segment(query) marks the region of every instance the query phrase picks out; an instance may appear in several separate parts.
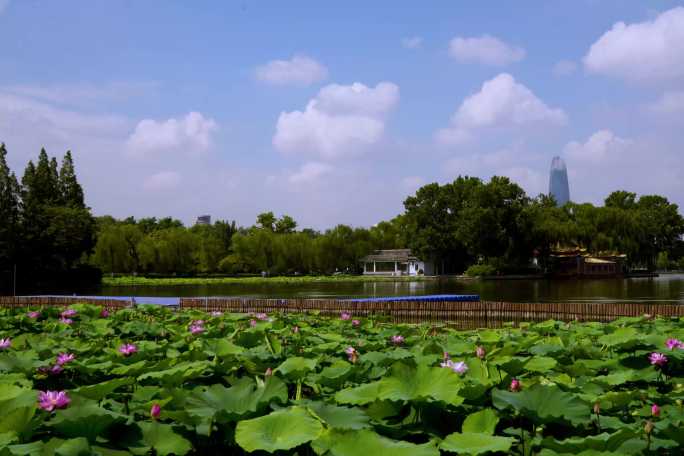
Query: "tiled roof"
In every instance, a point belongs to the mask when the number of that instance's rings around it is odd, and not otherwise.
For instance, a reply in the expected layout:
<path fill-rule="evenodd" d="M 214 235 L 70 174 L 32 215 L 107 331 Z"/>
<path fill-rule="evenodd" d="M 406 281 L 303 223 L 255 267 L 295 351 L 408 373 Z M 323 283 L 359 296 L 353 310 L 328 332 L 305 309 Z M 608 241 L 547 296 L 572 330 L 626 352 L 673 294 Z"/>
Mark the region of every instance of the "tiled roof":
<path fill-rule="evenodd" d="M 411 260 L 416 261 L 419 259 L 413 256 L 410 249 L 392 249 L 390 250 L 377 250 L 372 254 L 362 258 L 362 262 L 392 262 L 396 261 L 401 262 L 406 262 Z"/>

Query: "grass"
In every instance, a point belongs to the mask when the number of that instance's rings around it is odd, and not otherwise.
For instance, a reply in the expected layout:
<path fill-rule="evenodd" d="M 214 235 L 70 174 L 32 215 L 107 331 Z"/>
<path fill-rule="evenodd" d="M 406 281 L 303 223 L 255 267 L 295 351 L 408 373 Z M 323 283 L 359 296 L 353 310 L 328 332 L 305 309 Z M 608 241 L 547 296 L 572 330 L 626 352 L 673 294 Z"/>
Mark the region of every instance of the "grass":
<path fill-rule="evenodd" d="M 350 275 L 338 275 L 334 276 L 291 276 L 257 277 L 188 277 L 166 278 L 152 278 L 135 276 L 103 277 L 102 284 L 106 286 L 179 286 L 206 285 L 237 284 L 296 284 L 319 283 L 341 283 L 374 282 L 400 282 L 429 280 L 429 277 L 419 276 L 403 276 L 393 277 Z"/>

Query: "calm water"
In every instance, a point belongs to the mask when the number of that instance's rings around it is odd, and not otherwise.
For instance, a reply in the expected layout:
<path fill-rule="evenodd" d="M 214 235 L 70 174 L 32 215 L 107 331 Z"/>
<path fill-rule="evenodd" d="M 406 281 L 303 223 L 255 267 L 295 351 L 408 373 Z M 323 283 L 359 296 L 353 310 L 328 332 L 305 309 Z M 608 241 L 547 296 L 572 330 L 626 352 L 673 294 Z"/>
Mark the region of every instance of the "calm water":
<path fill-rule="evenodd" d="M 103 287 L 97 294 L 104 295 L 141 296 L 232 296 L 285 298 L 290 297 L 370 297 L 453 293 L 458 294 L 479 294 L 482 300 L 522 302 L 593 302 L 603 301 L 684 303 L 684 274 L 671 274 L 653 278 L 609 279 L 593 280 L 519 280 L 485 281 L 449 279 L 442 280 L 411 282 L 337 283 L 312 283 L 291 285 L 275 284 L 241 284 L 189 286 L 137 287 Z"/>

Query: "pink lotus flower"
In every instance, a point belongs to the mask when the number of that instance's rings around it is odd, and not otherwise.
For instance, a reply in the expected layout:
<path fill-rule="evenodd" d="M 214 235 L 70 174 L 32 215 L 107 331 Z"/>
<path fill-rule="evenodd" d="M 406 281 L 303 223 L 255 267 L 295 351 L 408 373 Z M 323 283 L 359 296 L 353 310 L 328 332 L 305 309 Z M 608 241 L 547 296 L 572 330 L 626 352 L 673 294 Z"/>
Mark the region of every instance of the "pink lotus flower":
<path fill-rule="evenodd" d="M 515 379 L 512 379 L 509 389 L 513 392 L 517 392 L 521 390 L 522 387 L 521 384 L 519 380 L 514 378 Z"/>
<path fill-rule="evenodd" d="M 361 320 L 356 319 L 352 320 L 352 326 L 356 327 L 360 326 L 361 322 L 359 321 Z"/>
<path fill-rule="evenodd" d="M 393 335 L 390 339 L 393 344 L 395 345 L 399 345 L 403 344 L 405 339 L 404 338 L 402 335 Z"/>
<path fill-rule="evenodd" d="M 0 350 L 4 350 L 8 349 L 11 345 L 11 339 L 9 338 L 4 338 L 0 339 Z"/>
<path fill-rule="evenodd" d="M 449 352 L 443 352 L 443 360 L 445 361 L 450 359 L 450 357 L 448 353 Z"/>
<path fill-rule="evenodd" d="M 273 371 L 271 367 L 268 367 L 265 372 L 265 377 L 269 377 L 273 375 Z"/>
<path fill-rule="evenodd" d="M 462 361 L 456 362 L 451 361 L 453 360 L 446 360 L 440 364 L 441 367 L 450 369 L 454 372 L 459 374 L 463 374 L 469 369 L 466 363 Z"/>
<path fill-rule="evenodd" d="M 250 321 L 250 326 L 254 327 L 257 326 L 257 321 L 253 319 L 251 320 Z"/>
<path fill-rule="evenodd" d="M 655 352 L 649 355 L 649 359 L 651 364 L 654 365 L 661 366 L 661 367 L 667 363 L 668 359 L 664 354 Z"/>
<path fill-rule="evenodd" d="M 191 325 L 189 328 L 190 333 L 194 335 L 200 334 L 204 332 L 205 330 L 205 328 L 201 325 Z"/>
<path fill-rule="evenodd" d="M 675 349 L 675 348 L 679 349 L 683 349 L 684 347 L 684 342 L 681 341 L 677 339 L 671 338 L 669 338 L 665 343 L 666 347 L 671 350 Z"/>
<path fill-rule="evenodd" d="M 651 408 L 651 413 L 653 417 L 659 417 L 660 413 L 660 408 L 657 404 L 653 404 Z"/>
<path fill-rule="evenodd" d="M 100 313 L 100 317 L 102 318 L 106 318 L 110 316 L 110 312 L 106 309 L 102 309 L 102 311 Z"/>
<path fill-rule="evenodd" d="M 127 357 L 137 352 L 138 350 L 137 346 L 133 344 L 124 344 L 119 347 L 118 351 Z"/>
<path fill-rule="evenodd" d="M 345 353 L 346 353 L 350 362 L 355 363 L 358 359 L 359 354 L 358 353 L 356 349 L 350 346 L 345 349 Z"/>
<path fill-rule="evenodd" d="M 484 359 L 486 355 L 486 352 L 483 346 L 477 346 L 476 349 L 475 353 L 478 358 L 480 359 Z"/>
<path fill-rule="evenodd" d="M 63 311 L 62 311 L 60 315 L 63 318 L 69 318 L 77 315 L 77 311 L 72 309 L 67 309 Z"/>
<path fill-rule="evenodd" d="M 263 321 L 268 320 L 268 315 L 265 313 L 258 313 L 255 315 L 256 319 L 261 320 Z"/>
<path fill-rule="evenodd" d="M 221 317 L 223 314 L 223 312 L 219 311 L 213 311 L 209 314 L 213 317 Z"/>
<path fill-rule="evenodd" d="M 59 319 L 59 322 L 66 325 L 70 325 L 73 324 L 73 320 L 69 318 L 67 318 L 63 317 Z"/>
<path fill-rule="evenodd" d="M 39 373 L 47 376 L 52 375 L 50 376 L 59 375 L 63 370 L 62 365 L 56 364 L 50 367 L 39 367 L 37 370 Z"/>
<path fill-rule="evenodd" d="M 75 355 L 71 353 L 59 353 L 56 360 L 57 365 L 63 366 L 64 365 L 74 360 L 75 359 Z"/>
<path fill-rule="evenodd" d="M 155 403 L 151 406 L 150 413 L 151 418 L 155 420 L 159 418 L 161 413 L 161 408 L 159 404 Z"/>
<path fill-rule="evenodd" d="M 351 314 L 347 312 L 342 312 L 340 315 L 340 319 L 343 320 L 350 320 L 351 318 Z"/>
<path fill-rule="evenodd" d="M 35 319 L 40 318 L 41 314 L 39 311 L 31 311 L 27 313 L 27 316 L 32 319 Z"/>
<path fill-rule="evenodd" d="M 63 409 L 67 407 L 71 401 L 69 397 L 65 391 L 40 391 L 38 397 L 39 407 L 44 410 L 52 412 L 56 409 Z"/>

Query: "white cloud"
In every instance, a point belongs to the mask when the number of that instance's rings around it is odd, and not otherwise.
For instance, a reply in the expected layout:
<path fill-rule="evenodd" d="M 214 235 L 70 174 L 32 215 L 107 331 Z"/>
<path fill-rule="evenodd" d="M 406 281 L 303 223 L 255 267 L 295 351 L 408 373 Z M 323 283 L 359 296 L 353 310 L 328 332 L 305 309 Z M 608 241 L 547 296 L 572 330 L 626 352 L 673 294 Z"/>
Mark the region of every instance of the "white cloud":
<path fill-rule="evenodd" d="M 632 144 L 631 140 L 624 139 L 617 136 L 610 130 L 599 130 L 591 135 L 584 144 L 574 141 L 567 144 L 564 149 L 564 155 L 570 160 L 577 162 L 602 163 L 611 160 L 619 159 L 626 148 Z"/>
<path fill-rule="evenodd" d="M 0 90 L 0 124 L 5 126 L 12 130 L 20 130 L 25 128 L 28 133 L 34 135 L 38 131 L 43 138 L 65 139 L 73 135 L 107 137 L 117 134 L 127 128 L 128 122 L 125 118 L 113 115 L 90 115 L 71 110 L 60 109 L 49 104 Z"/>
<path fill-rule="evenodd" d="M 289 182 L 293 184 L 308 183 L 316 181 L 323 176 L 330 173 L 333 168 L 328 164 L 317 162 L 310 162 L 304 164 L 299 170 L 288 177 Z"/>
<path fill-rule="evenodd" d="M 401 39 L 402 46 L 407 49 L 418 49 L 422 48 L 423 38 L 418 36 L 412 36 L 414 37 L 409 37 Z"/>
<path fill-rule="evenodd" d="M 289 60 L 273 60 L 262 66 L 257 67 L 256 72 L 256 78 L 261 81 L 271 84 L 280 85 L 309 85 L 327 78 L 328 74 L 327 68 L 315 60 L 309 57 L 295 55 Z"/>
<path fill-rule="evenodd" d="M 635 81 L 657 81 L 684 77 L 684 7 L 677 7 L 660 14 L 653 20 L 633 24 L 617 23 L 593 44 L 584 58 L 584 65 L 588 71 Z"/>
<path fill-rule="evenodd" d="M 100 85 L 89 83 L 65 84 L 37 85 L 21 84 L 0 87 L 0 91 L 45 102 L 75 106 L 81 106 L 98 102 L 123 100 L 135 96 L 139 96 L 155 89 L 158 84 L 151 82 L 147 83 L 125 82 L 114 82 Z"/>
<path fill-rule="evenodd" d="M 573 74 L 577 69 L 577 63 L 573 61 L 569 60 L 560 60 L 554 65 L 553 70 L 553 74 L 556 76 L 567 76 Z"/>
<path fill-rule="evenodd" d="M 663 94 L 660 99 L 653 103 L 649 106 L 650 110 L 658 114 L 662 114 L 666 115 L 671 114 L 684 114 L 684 91 L 671 91 Z"/>
<path fill-rule="evenodd" d="M 143 183 L 143 189 L 150 191 L 168 191 L 177 188 L 181 181 L 181 177 L 179 173 L 172 171 L 162 171 L 149 176 Z"/>
<path fill-rule="evenodd" d="M 456 37 L 450 41 L 449 52 L 453 58 L 462 63 L 477 63 L 495 66 L 503 66 L 520 61 L 525 57 L 526 53 L 524 49 L 520 47 L 510 45 L 490 35 L 481 35 L 483 36 L 470 38 Z"/>
<path fill-rule="evenodd" d="M 383 136 L 386 116 L 399 102 L 399 87 L 391 82 L 380 82 L 373 88 L 357 82 L 351 85 L 332 84 L 322 88 L 314 99 L 309 101 L 304 111 L 281 112 L 277 122 L 276 132 L 273 138 L 273 145 L 281 152 L 313 155 L 323 159 L 333 159 L 363 153 L 370 146 L 379 142 Z"/>
<path fill-rule="evenodd" d="M 486 128 L 507 127 L 520 127 L 534 125 L 564 125 L 567 120 L 566 114 L 560 108 L 550 108 L 531 91 L 523 85 L 517 82 L 510 74 L 502 73 L 483 84 L 480 91 L 466 98 L 452 117 L 450 126 L 437 132 L 436 138 L 440 142 L 447 144 L 457 144 L 467 141 L 472 138 L 475 131 Z"/>
<path fill-rule="evenodd" d="M 207 150 L 211 144 L 211 135 L 217 128 L 217 124 L 213 119 L 204 117 L 200 112 L 189 112 L 183 119 L 170 118 L 164 121 L 158 121 L 151 119 L 145 119 L 139 122 L 127 142 L 127 149 L 129 154 L 138 156 L 161 151 L 177 150 L 182 148 L 191 152 Z"/>

